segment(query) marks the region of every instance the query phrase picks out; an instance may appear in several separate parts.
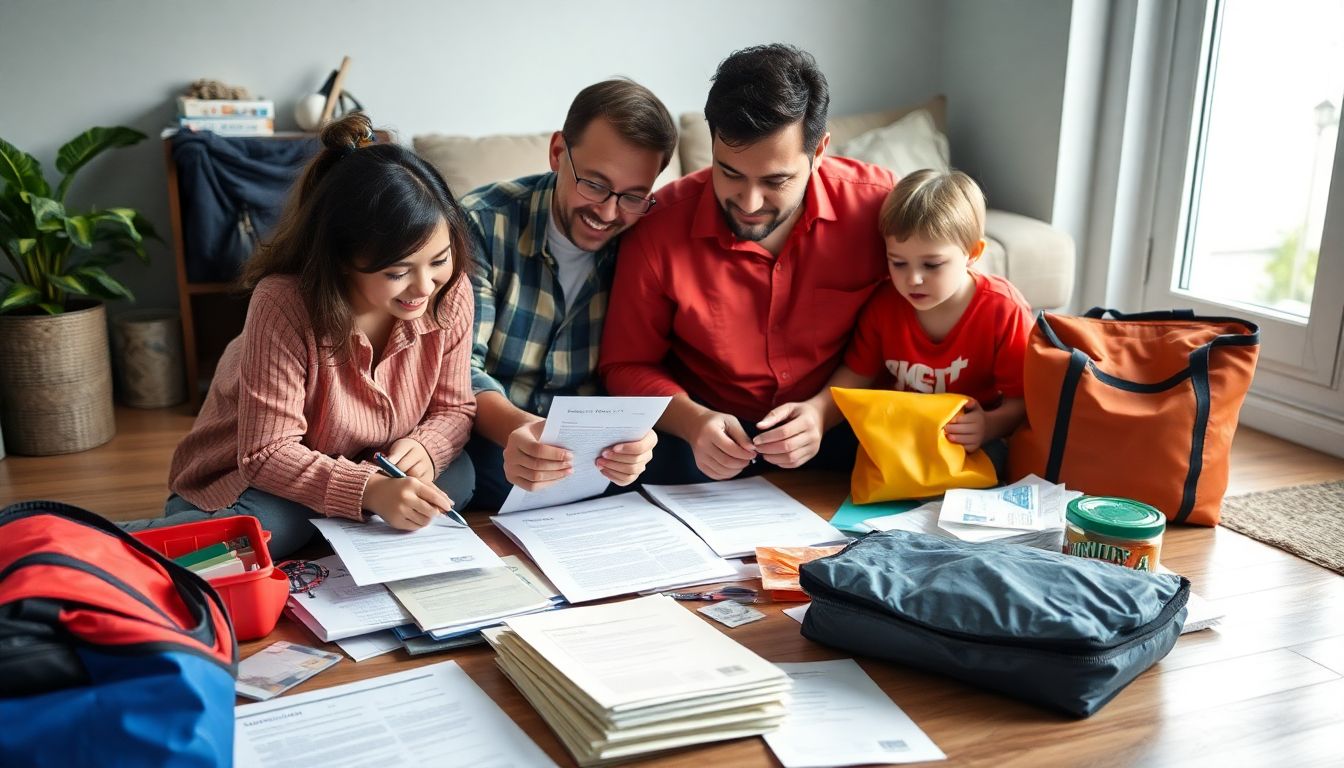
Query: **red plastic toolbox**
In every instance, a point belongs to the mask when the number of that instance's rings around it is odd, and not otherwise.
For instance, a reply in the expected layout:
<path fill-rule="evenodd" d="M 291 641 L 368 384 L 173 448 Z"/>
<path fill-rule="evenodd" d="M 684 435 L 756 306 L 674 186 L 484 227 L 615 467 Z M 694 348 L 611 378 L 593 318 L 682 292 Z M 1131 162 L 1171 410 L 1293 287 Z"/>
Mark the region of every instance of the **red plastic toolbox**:
<path fill-rule="evenodd" d="M 216 543 L 246 536 L 252 544 L 258 568 L 244 573 L 220 577 L 209 582 L 220 595 L 232 620 L 236 637 L 244 641 L 264 637 L 274 629 L 289 594 L 288 576 L 274 566 L 265 543 L 271 536 L 262 529 L 256 518 L 244 514 L 197 522 L 147 529 L 133 534 L 136 538 L 169 558 L 175 558 Z"/>

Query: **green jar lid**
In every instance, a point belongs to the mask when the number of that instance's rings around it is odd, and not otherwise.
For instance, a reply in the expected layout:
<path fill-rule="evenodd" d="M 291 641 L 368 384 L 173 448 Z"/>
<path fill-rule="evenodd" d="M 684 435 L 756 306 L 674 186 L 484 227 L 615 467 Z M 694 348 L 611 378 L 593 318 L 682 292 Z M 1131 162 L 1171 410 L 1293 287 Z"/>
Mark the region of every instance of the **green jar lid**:
<path fill-rule="evenodd" d="M 1066 511 L 1066 519 L 1084 530 L 1107 536 L 1125 539 L 1149 539 L 1162 534 L 1165 527 L 1165 519 L 1161 512 L 1147 504 L 1126 498 L 1097 496 L 1082 496 L 1069 502 Z"/>

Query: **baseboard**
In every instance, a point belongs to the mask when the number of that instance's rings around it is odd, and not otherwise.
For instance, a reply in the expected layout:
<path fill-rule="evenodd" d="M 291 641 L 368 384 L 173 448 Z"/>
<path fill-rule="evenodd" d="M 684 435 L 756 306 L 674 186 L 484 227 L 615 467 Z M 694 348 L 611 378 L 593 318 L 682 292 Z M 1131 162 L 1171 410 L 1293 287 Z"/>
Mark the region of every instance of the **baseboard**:
<path fill-rule="evenodd" d="M 1290 403 L 1251 392 L 1246 398 L 1240 413 L 1240 423 L 1257 430 L 1337 457 L 1344 458 L 1344 420 Z"/>

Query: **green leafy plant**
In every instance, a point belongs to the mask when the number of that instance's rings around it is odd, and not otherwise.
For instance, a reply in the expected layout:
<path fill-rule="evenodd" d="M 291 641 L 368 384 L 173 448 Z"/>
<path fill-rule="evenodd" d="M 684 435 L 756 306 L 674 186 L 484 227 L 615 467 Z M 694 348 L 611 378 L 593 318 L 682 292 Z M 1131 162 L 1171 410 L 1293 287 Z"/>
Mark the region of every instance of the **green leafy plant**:
<path fill-rule="evenodd" d="M 1306 250 L 1301 241 L 1305 236 L 1305 224 L 1285 235 L 1283 240 L 1273 252 L 1273 256 L 1264 266 L 1270 283 L 1261 292 L 1260 299 L 1272 306 L 1284 301 L 1311 303 L 1319 257 L 1318 249 Z M 1301 274 L 1294 280 L 1295 267 L 1301 269 Z"/>
<path fill-rule="evenodd" d="M 70 296 L 104 299 L 134 299 L 129 289 L 105 270 L 133 254 L 143 263 L 149 263 L 143 240 L 158 237 L 143 216 L 128 208 L 104 208 L 76 214 L 66 209 L 65 197 L 76 173 L 104 150 L 134 145 L 147 137 L 141 132 L 125 127 L 94 127 L 62 146 L 57 153 L 56 169 L 64 175 L 53 192 L 37 159 L 0 138 L 0 250 L 13 274 L 0 273 L 0 313 L 41 310 L 55 315 L 65 311 Z"/>

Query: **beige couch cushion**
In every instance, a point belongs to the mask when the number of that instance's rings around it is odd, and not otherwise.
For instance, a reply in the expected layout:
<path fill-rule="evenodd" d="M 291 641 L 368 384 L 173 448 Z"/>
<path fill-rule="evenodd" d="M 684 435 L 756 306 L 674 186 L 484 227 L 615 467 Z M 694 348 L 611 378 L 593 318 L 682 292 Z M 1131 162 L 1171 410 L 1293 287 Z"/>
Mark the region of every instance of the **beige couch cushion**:
<path fill-rule="evenodd" d="M 872 129 L 847 142 L 838 145 L 835 154 L 868 162 L 887 168 L 899 177 L 927 168 L 945 172 L 949 169 L 949 148 L 946 136 L 937 129 L 929 112 L 923 109 L 918 109 L 892 123 Z"/>
<path fill-rule="evenodd" d="M 552 134 L 548 132 L 522 135 L 498 135 L 481 137 L 429 134 L 413 137 L 414 150 L 439 170 L 453 193 L 459 197 L 482 185 L 549 171 L 548 150 Z M 682 175 L 678 154 L 675 149 L 671 160 L 654 185 L 654 190 Z"/>
<path fill-rule="evenodd" d="M 924 103 L 904 108 L 833 118 L 829 124 L 832 151 L 869 131 L 892 123 L 919 109 L 927 110 L 939 132 L 946 133 L 946 97 L 938 94 Z M 690 173 L 710 165 L 712 161 L 711 142 L 707 123 L 702 113 L 688 112 L 681 114 L 679 119 L 681 132 L 680 149 L 681 162 L 684 173 Z"/>

